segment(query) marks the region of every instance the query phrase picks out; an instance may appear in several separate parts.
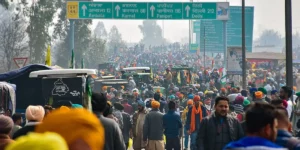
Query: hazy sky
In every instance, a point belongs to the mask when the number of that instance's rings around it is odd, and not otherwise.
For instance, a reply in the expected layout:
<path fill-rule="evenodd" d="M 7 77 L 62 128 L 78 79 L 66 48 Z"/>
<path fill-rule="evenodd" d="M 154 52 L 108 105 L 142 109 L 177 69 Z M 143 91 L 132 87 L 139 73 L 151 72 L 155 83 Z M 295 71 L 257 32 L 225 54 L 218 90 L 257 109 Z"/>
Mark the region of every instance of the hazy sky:
<path fill-rule="evenodd" d="M 254 38 L 258 37 L 264 29 L 273 29 L 279 31 L 284 37 L 285 33 L 285 23 L 284 0 L 246 0 L 246 6 L 254 6 Z M 116 25 L 121 33 L 124 40 L 128 42 L 139 42 L 142 37 L 138 25 L 142 24 L 142 20 L 126 20 L 128 21 L 120 20 L 93 20 L 93 28 L 95 27 L 98 21 L 103 21 L 108 32 L 113 25 Z M 158 23 L 161 27 L 164 23 L 164 35 L 169 41 L 174 42 L 180 42 L 182 38 L 188 37 L 189 33 L 188 21 L 171 20 L 163 21 L 158 19 Z M 292 10 L 293 16 L 293 31 L 300 31 L 300 0 L 292 0 L 292 4 L 293 6 Z M 189 0 L 113 0 L 116 1 L 128 1 L 135 2 L 133 1 L 144 2 L 186 2 Z M 227 0 L 229 2 L 231 6 L 241 6 L 241 0 Z M 222 2 L 227 1 L 225 0 L 201 0 L 203 2 Z M 197 2 L 200 0 L 193 0 Z M 93 0 L 96 1 L 101 1 L 99 0 Z"/>

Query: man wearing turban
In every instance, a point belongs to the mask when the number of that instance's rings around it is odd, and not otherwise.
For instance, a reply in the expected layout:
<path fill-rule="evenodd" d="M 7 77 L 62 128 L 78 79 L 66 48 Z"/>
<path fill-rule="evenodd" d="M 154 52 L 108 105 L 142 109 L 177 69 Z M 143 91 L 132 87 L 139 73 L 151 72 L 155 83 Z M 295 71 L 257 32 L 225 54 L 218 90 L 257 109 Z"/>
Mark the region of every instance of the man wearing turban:
<path fill-rule="evenodd" d="M 146 148 L 147 144 L 148 143 L 143 140 L 143 128 L 146 116 L 148 113 L 147 109 L 145 109 L 145 103 L 141 100 L 137 100 L 138 107 L 138 111 L 134 113 L 133 118 L 133 125 L 132 129 L 133 135 L 133 149 L 136 150 L 140 150 Z"/>
<path fill-rule="evenodd" d="M 43 107 L 38 105 L 39 106 L 35 106 L 31 105 L 27 107 L 25 115 L 28 122 L 26 123 L 25 127 L 22 128 L 15 132 L 13 136 L 13 139 L 16 139 L 21 136 L 25 135 L 30 132 L 34 131 L 35 127 L 42 122 L 43 119 L 45 114 L 45 111 Z"/>
<path fill-rule="evenodd" d="M 143 129 L 143 141 L 147 142 L 148 140 L 147 150 L 164 150 L 163 130 L 163 114 L 159 111 L 160 105 L 160 104 L 158 101 L 152 100 L 151 103 L 152 110 L 146 115 L 144 124 Z"/>
<path fill-rule="evenodd" d="M 192 150 L 196 150 L 197 146 L 196 144 L 197 132 L 200 128 L 200 125 L 203 118 L 207 116 L 207 112 L 205 107 L 204 106 L 200 104 L 200 98 L 197 94 L 197 96 L 194 96 L 193 100 L 194 102 L 194 106 L 189 109 L 187 117 L 186 126 L 185 125 L 186 130 L 188 130 L 191 135 L 191 144 L 190 149 Z"/>

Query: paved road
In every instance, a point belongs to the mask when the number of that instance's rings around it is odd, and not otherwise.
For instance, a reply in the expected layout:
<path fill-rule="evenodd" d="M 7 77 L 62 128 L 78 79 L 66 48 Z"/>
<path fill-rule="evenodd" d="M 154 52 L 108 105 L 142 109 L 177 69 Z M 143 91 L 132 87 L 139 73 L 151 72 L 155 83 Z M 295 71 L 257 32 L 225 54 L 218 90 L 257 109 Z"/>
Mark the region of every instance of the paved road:
<path fill-rule="evenodd" d="M 182 147 L 183 142 L 181 139 L 181 145 Z M 127 149 L 130 150 L 135 150 L 133 148 L 129 148 L 131 149 Z M 181 150 L 183 150 L 183 147 L 182 148 L 181 146 Z M 189 148 L 186 150 L 191 150 Z"/>

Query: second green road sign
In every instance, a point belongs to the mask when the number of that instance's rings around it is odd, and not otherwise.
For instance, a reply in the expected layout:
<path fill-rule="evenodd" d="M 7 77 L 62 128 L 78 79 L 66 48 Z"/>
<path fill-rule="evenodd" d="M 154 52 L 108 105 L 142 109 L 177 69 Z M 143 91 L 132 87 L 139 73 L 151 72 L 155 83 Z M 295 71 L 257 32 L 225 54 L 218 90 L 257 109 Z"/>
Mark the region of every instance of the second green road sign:
<path fill-rule="evenodd" d="M 227 2 L 189 2 L 185 3 L 177 2 L 93 2 L 71 1 L 67 1 L 67 18 L 70 19 L 137 19 L 144 20 L 148 19 L 159 20 L 180 20 L 187 19 L 185 20 L 200 19 L 207 19 L 228 20 L 229 12 L 228 13 L 229 3 Z"/>

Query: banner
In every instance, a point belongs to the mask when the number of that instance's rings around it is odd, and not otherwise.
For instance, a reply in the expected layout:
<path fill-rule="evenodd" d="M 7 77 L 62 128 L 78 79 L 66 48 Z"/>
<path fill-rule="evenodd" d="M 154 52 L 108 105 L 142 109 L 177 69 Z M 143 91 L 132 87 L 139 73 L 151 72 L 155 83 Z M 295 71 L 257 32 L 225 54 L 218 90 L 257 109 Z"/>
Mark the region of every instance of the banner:
<path fill-rule="evenodd" d="M 227 50 L 227 74 L 230 75 L 242 75 L 242 48 L 240 47 L 228 47 Z"/>

